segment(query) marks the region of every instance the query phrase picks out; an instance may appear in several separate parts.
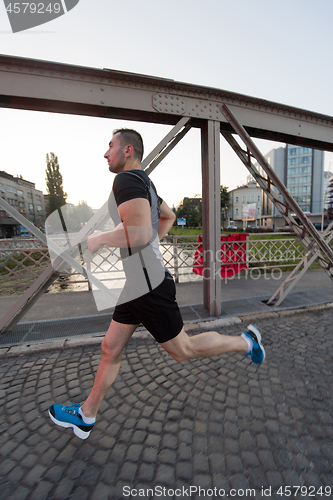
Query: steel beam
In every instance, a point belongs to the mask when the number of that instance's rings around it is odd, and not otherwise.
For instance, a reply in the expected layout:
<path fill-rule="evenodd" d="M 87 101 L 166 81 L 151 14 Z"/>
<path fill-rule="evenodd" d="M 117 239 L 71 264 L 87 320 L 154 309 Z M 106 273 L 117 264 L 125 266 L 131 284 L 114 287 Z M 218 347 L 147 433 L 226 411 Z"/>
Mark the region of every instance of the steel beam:
<path fill-rule="evenodd" d="M 203 234 L 203 298 L 204 308 L 209 309 L 210 315 L 219 317 L 221 313 L 221 262 L 220 258 L 221 246 L 221 218 L 220 177 L 220 137 L 219 122 L 208 120 L 202 128 L 201 136 L 202 152 L 202 212 Z"/>
<path fill-rule="evenodd" d="M 202 127 L 203 200 L 206 249 L 217 251 L 221 243 L 217 241 L 220 219 L 216 214 L 217 202 L 218 162 L 216 153 L 219 149 L 219 135 L 216 131 L 218 127 L 232 143 L 233 138 L 230 134 L 235 124 L 241 126 L 241 132 L 248 141 L 249 136 L 290 143 L 333 152 L 333 117 L 227 91 L 148 76 L 110 70 L 83 67 L 9 56 L 0 55 L 0 107 L 30 110 L 35 110 L 175 125 L 175 129 L 169 133 L 171 139 L 165 139 L 163 144 L 156 148 L 151 159 L 143 165 L 147 172 L 151 172 L 188 131 L 191 126 Z M 265 179 L 256 172 L 257 180 L 264 186 L 277 207 L 291 224 L 308 249 L 314 244 L 320 248 L 318 259 L 327 272 L 332 273 L 332 252 L 307 220 L 301 228 L 289 214 L 292 203 L 283 205 L 271 189 L 277 180 L 269 178 Z M 217 280 L 215 257 L 207 257 L 209 279 L 204 282 L 204 300 L 212 315 L 218 313 L 220 306 L 219 300 L 220 288 L 215 286 L 214 272 Z M 255 157 L 258 153 L 251 140 L 247 150 Z M 234 125 L 227 114 L 231 109 L 236 118 Z M 245 161 L 249 169 L 255 172 L 249 162 Z"/>
<path fill-rule="evenodd" d="M 284 300 L 307 271 L 314 262 L 320 255 L 320 250 L 316 250 L 312 248 L 307 251 L 302 259 L 270 298 L 267 302 L 268 306 L 269 305 L 279 306 Z M 333 226 L 333 222 L 331 222 L 327 229 L 323 232 L 323 236 L 328 244 L 333 238 L 333 234 L 332 230 Z M 332 274 L 330 277 L 332 278 Z"/>
<path fill-rule="evenodd" d="M 175 133 L 176 126 L 171 132 L 173 132 L 173 136 L 169 143 L 166 144 L 164 148 L 160 147 L 158 153 L 151 162 L 145 169 L 144 166 L 148 164 L 145 161 L 142 167 L 143 167 L 145 171 L 148 175 L 154 170 L 169 153 L 180 141 L 187 133 L 192 127 L 192 120 L 185 118 L 185 125 L 182 130 L 177 133 Z"/>
<path fill-rule="evenodd" d="M 237 155 L 248 169 L 259 185 L 267 195 L 272 202 L 278 209 L 285 220 L 293 229 L 304 245 L 308 249 L 313 249 L 313 242 L 304 230 L 303 226 L 299 226 L 291 214 L 288 203 L 283 203 L 273 189 L 274 185 L 269 177 L 263 177 L 251 161 L 251 155 L 249 151 L 244 151 L 232 135 L 232 134 L 222 131 L 221 132 L 222 134 L 231 147 L 232 147 Z"/>
<path fill-rule="evenodd" d="M 226 105 L 222 105 L 222 111 L 229 122 L 240 137 L 248 149 L 248 150 L 261 166 L 266 173 L 270 181 L 278 190 L 288 205 L 288 206 L 296 215 L 303 224 L 303 232 L 307 232 L 316 242 L 321 250 L 325 255 L 329 262 L 331 268 L 333 265 L 333 254 L 331 248 L 326 243 L 314 226 L 298 205 L 296 201 L 290 195 L 287 189 L 279 178 L 270 166 L 265 157 L 261 153 L 244 128 L 236 119 Z M 276 206 L 277 204 L 275 198 L 272 200 Z M 281 202 L 279 206 L 284 206 Z M 282 211 L 277 207 L 280 212 Z"/>
<path fill-rule="evenodd" d="M 178 143 L 180 139 L 178 141 L 174 142 L 177 136 L 182 130 L 186 133 L 189 129 L 190 118 L 186 117 L 182 117 L 178 122 L 172 129 L 148 155 L 142 162 L 141 167 L 143 169 L 149 174 L 153 171 L 155 167 L 162 161 L 156 161 L 162 154 L 167 149 L 167 153 L 171 150 L 166 148 L 171 145 L 169 144 L 173 144 L 173 147 Z M 162 160 L 166 155 L 165 153 L 162 157 Z M 155 161 L 154 166 L 150 165 Z M 180 138 L 184 137 L 181 134 Z"/>
<path fill-rule="evenodd" d="M 222 134 L 244 164 L 273 203 L 278 209 L 287 222 L 293 229 L 306 249 L 305 262 L 310 255 L 314 253 L 320 264 L 332 280 L 333 274 L 332 260 L 333 256 L 332 251 L 328 244 L 330 237 L 325 241 L 300 209 L 296 203 L 289 194 L 285 187 L 277 177 L 269 165 L 238 122 L 237 122 L 228 109 L 225 109 L 226 116 L 229 116 L 230 120 L 248 149 L 244 151 L 232 135 L 221 130 Z M 285 291 L 285 282 L 282 290 L 278 290 L 270 300 L 273 300 L 280 291 L 281 291 L 279 304 L 286 297 L 296 283 L 290 286 Z M 266 172 L 266 176 L 262 176 L 251 161 L 252 155 L 258 162 Z M 302 226 L 298 225 L 295 220 L 290 211 L 294 211 L 304 224 Z M 273 187 L 278 188 L 285 200 L 285 203 L 280 200 Z M 305 264 L 301 277 L 310 264 Z M 300 270 L 302 264 L 301 262 L 296 271 Z M 317 238 L 311 237 L 314 232 Z M 291 282 L 294 278 L 290 277 L 290 280 L 285 280 Z"/>
<path fill-rule="evenodd" d="M 294 231 L 298 237 L 299 237 L 307 251 L 314 251 L 318 249 L 317 245 L 310 237 L 306 229 L 302 226 L 298 225 L 291 213 L 290 206 L 287 201 L 283 203 L 273 189 L 274 185 L 269 176 L 263 177 L 251 161 L 251 155 L 249 151 L 244 151 L 235 139 L 230 133 L 223 132 L 221 133 L 248 169 L 259 185 L 267 194 L 268 197 L 277 208 L 286 221 Z M 323 268 L 332 279 L 333 276 L 333 269 L 330 263 L 320 251 L 317 259 Z"/>
<path fill-rule="evenodd" d="M 230 106 L 237 117 L 252 137 L 256 137 L 302 145 L 318 149 L 333 151 L 333 117 L 223 90 L 148 76 L 116 71 L 82 67 L 37 60 L 0 55 L 0 106 L 4 107 L 86 115 L 160 123 L 175 124 L 181 116 L 205 120 L 216 120 L 222 123 L 225 131 L 230 131 L 230 127 L 221 110 L 223 104 Z"/>

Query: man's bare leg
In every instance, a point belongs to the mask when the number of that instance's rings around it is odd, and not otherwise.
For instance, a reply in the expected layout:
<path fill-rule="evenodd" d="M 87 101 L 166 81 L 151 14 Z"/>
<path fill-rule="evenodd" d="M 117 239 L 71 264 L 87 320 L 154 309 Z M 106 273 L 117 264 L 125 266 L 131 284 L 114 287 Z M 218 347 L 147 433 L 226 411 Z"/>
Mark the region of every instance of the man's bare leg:
<path fill-rule="evenodd" d="M 108 331 L 102 343 L 102 357 L 96 375 L 93 387 L 86 401 L 81 407 L 78 403 L 73 403 L 69 406 L 53 405 L 49 408 L 49 415 L 53 422 L 58 425 L 66 428 L 70 427 L 79 438 L 84 439 L 88 437 L 95 422 L 95 417 L 107 391 L 117 376 L 121 362 L 122 350 L 136 329 L 136 325 L 125 325 L 112 321 Z M 164 349 L 177 361 L 181 361 L 203 357 L 209 357 L 231 352 L 241 352 L 251 356 L 253 363 L 260 364 L 265 358 L 265 352 L 261 342 L 261 335 L 258 329 L 250 324 L 246 331 L 240 336 L 228 336 L 212 331 L 189 337 L 184 329 L 173 339 L 161 344 Z"/>
<path fill-rule="evenodd" d="M 55 404 L 50 406 L 48 412 L 51 419 L 55 424 L 65 428 L 72 428 L 75 435 L 81 439 L 86 439 L 89 435 L 94 425 L 97 412 L 108 390 L 117 376 L 119 370 L 123 349 L 136 329 L 137 325 L 127 325 L 118 323 L 112 320 L 109 328 L 102 343 L 102 356 L 98 368 L 92 390 L 84 404 L 72 403 L 68 405 L 63 405 Z"/>
<path fill-rule="evenodd" d="M 127 325 L 115 322 L 113 319 L 102 343 L 102 356 L 97 371 L 92 389 L 87 399 L 81 407 L 83 413 L 85 417 L 91 418 L 95 417 L 108 389 L 110 388 L 118 373 L 120 366 L 123 349 L 131 337 L 138 325 Z"/>
<path fill-rule="evenodd" d="M 219 355 L 230 352 L 240 352 L 245 353 L 248 348 L 248 344 L 242 336 L 231 336 L 220 334 L 214 331 L 210 331 L 189 337 L 183 328 L 179 334 L 173 339 L 161 344 L 161 345 L 176 361 L 181 361 L 203 357 L 209 357 Z"/>

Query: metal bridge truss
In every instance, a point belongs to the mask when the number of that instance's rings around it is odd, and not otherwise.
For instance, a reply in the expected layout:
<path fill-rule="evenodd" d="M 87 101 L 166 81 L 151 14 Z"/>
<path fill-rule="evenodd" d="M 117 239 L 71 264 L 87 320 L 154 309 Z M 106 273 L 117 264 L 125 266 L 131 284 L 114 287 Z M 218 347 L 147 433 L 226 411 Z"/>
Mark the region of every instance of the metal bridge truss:
<path fill-rule="evenodd" d="M 308 253 L 315 256 L 328 274 L 332 277 L 333 255 L 327 240 L 319 234 L 277 177 L 251 139 L 253 137 L 333 151 L 333 117 L 221 90 L 178 82 L 171 80 L 105 69 L 88 68 L 37 60 L 0 55 L 0 107 L 81 115 L 173 125 L 172 129 L 144 160 L 142 166 L 149 175 L 192 127 L 200 128 L 201 132 L 204 266 L 207 278 L 203 282 L 204 307 L 209 309 L 211 315 L 218 316 L 221 312 L 220 209 L 220 134 L 225 138 L 291 227 L 300 238 Z M 55 268 L 50 265 L 0 321 L 0 331 L 4 331 L 15 324 L 53 281 L 65 261 L 86 276 L 90 272 L 81 266 L 77 250 L 92 230 L 101 227 L 107 215 L 106 203 L 76 236 L 71 249 L 58 254 Z M 0 206 L 42 241 L 45 236 L 0 197 Z M 262 177 L 250 159 L 255 158 L 267 175 Z M 233 133 L 238 133 L 246 148 L 245 152 L 234 138 Z M 296 214 L 302 225 L 297 224 L 290 212 Z M 273 188 L 283 195 L 283 203 Z M 103 284 L 96 281 L 96 286 L 103 289 Z"/>
<path fill-rule="evenodd" d="M 269 305 L 279 306 L 310 267 L 315 261 L 317 258 L 320 263 L 325 264 L 323 260 L 319 249 L 315 250 L 312 246 L 305 254 L 302 259 L 270 298 L 267 303 Z M 322 236 L 327 244 L 333 239 L 333 220 L 327 228 L 323 233 Z M 332 274 L 331 269 L 324 268 L 329 275 L 332 280 Z"/>
<path fill-rule="evenodd" d="M 227 119 L 244 143 L 248 150 L 243 150 L 231 133 L 225 132 L 221 133 L 245 165 L 272 202 L 299 238 L 306 250 L 304 258 L 296 267 L 290 275 L 268 301 L 268 304 L 272 304 L 277 295 L 281 295 L 274 305 L 279 305 L 284 299 L 310 266 L 316 258 L 322 267 L 327 273 L 332 280 L 333 278 L 333 255 L 332 250 L 328 243 L 332 238 L 333 235 L 329 232 L 333 224 L 333 222 L 321 236 L 311 222 L 291 196 L 286 188 L 277 176 L 245 130 L 237 121 L 228 108 L 224 104 L 223 111 Z M 255 158 L 266 174 L 264 178 L 250 159 Z M 292 214 L 295 213 L 303 225 L 298 224 Z M 276 188 L 278 192 L 282 195 L 284 201 L 280 200 L 278 193 L 272 189 Z M 285 288 L 289 282 L 289 288 Z M 312 253 L 313 257 L 309 259 Z"/>

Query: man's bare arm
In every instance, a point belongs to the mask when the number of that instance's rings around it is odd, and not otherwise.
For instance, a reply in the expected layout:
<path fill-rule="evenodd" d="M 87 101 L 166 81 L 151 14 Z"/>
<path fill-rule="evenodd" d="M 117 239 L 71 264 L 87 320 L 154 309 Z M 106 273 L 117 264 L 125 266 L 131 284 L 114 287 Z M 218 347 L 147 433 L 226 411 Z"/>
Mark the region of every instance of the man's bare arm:
<path fill-rule="evenodd" d="M 138 198 L 121 203 L 118 208 L 119 214 L 122 221 L 114 230 L 105 232 L 96 232 L 88 237 L 88 247 L 91 253 L 94 253 L 103 246 L 125 248 L 130 247 L 143 246 L 148 243 L 152 236 L 151 215 L 149 201 L 142 198 Z"/>
<path fill-rule="evenodd" d="M 176 216 L 174 213 L 166 203 L 164 200 L 161 204 L 160 209 L 160 219 L 159 224 L 158 235 L 160 240 L 166 235 L 172 226 L 175 220 Z"/>

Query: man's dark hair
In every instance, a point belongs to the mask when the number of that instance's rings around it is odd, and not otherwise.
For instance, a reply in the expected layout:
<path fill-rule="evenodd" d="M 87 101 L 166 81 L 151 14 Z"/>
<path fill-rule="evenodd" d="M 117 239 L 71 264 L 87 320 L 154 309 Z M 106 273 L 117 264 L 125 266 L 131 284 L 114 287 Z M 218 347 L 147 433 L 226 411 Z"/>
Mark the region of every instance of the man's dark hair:
<path fill-rule="evenodd" d="M 140 162 L 142 161 L 144 149 L 143 140 L 140 134 L 136 131 L 132 129 L 123 128 L 117 129 L 113 131 L 113 135 L 119 134 L 119 138 L 122 146 L 129 144 L 133 147 L 135 160 L 137 158 Z"/>

